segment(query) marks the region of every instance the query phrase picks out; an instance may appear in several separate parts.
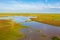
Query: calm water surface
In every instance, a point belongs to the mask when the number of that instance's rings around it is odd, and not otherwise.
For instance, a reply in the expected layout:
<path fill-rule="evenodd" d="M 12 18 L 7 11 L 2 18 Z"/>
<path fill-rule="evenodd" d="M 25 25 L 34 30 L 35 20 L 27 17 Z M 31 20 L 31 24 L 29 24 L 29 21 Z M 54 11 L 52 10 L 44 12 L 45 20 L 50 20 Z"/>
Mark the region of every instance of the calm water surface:
<path fill-rule="evenodd" d="M 30 17 L 19 16 L 11 17 L 13 16 L 7 18 L 14 18 L 12 19 L 16 22 L 20 22 L 22 25 L 30 27 L 28 28 L 22 29 L 21 32 L 23 32 L 25 34 L 25 38 L 21 39 L 22 40 L 51 40 L 51 38 L 56 36 L 59 37 L 60 37 L 60 27 L 50 25 L 46 24 L 40 23 L 34 21 L 30 21 L 29 23 L 29 21 L 25 22 L 27 20 L 31 20 L 28 18 L 32 18 Z M 39 31 L 40 31 L 40 32 L 39 33 Z"/>
<path fill-rule="evenodd" d="M 57 36 L 55 37 L 60 37 L 60 27 L 50 25 L 41 23 L 39 23 L 34 21 L 26 22 L 24 21 L 29 20 L 30 17 L 24 17 L 22 16 L 18 17 L 16 19 L 16 16 L 14 20 L 22 23 L 22 25 L 27 26 L 30 28 L 22 29 L 22 31 L 25 35 L 25 38 L 21 40 L 51 40 L 51 38 Z M 39 29 L 40 32 L 38 32 Z M 45 36 L 45 37 L 44 38 L 44 36 Z"/>
<path fill-rule="evenodd" d="M 23 40 L 29 40 L 29 39 L 33 40 L 51 40 L 51 38 L 56 36 L 59 37 L 60 37 L 60 27 L 53 26 L 41 23 L 36 22 L 32 21 L 34 22 L 27 22 L 22 24 L 31 28 L 27 29 L 24 29 L 23 31 L 27 36 L 28 37 Z M 42 32 L 37 32 L 37 30 L 40 30 Z M 42 37 L 45 36 L 47 37 Z M 30 32 L 31 31 L 33 32 Z M 28 38 L 28 39 L 27 39 L 27 38 Z"/>

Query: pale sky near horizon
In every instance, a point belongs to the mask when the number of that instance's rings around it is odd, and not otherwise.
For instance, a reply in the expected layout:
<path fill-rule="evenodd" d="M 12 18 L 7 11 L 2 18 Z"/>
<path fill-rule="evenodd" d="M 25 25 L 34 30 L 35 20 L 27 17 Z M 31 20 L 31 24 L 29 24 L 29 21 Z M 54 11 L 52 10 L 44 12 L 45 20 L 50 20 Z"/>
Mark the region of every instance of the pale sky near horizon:
<path fill-rule="evenodd" d="M 23 13 L 27 12 L 30 13 L 28 12 L 33 13 L 60 13 L 60 0 L 0 0 L 0 12 L 23 12 Z"/>

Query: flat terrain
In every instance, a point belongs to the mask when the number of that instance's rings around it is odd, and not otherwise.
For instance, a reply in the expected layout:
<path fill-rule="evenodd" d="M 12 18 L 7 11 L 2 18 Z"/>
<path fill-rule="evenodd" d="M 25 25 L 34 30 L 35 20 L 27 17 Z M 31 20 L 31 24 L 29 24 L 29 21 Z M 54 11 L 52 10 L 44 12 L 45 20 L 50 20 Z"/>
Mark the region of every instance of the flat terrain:
<path fill-rule="evenodd" d="M 2 17 L 6 16 L 4 17 L 9 16 L 36 16 L 38 18 L 31 18 L 31 20 L 43 23 L 52 25 L 59 26 L 60 26 L 60 14 L 52 14 L 42 13 L 44 14 L 40 13 L 41 14 L 37 13 L 34 14 L 30 13 L 14 13 L 16 14 L 12 13 L 14 14 L 10 13 L 9 14 L 7 13 L 0 13 L 0 17 Z"/>
<path fill-rule="evenodd" d="M 38 18 L 31 18 L 31 20 L 36 21 L 42 23 L 53 25 L 58 26 L 60 26 L 60 14 L 40 14 L 36 17 Z"/>
<path fill-rule="evenodd" d="M 50 16 L 55 16 L 53 15 L 57 16 L 60 16 L 60 14 L 54 14 L 50 13 L 52 14 L 44 13 L 0 13 L 0 16 L 41 16 L 39 17 L 43 16 L 47 16 L 48 14 L 48 18 Z"/>
<path fill-rule="evenodd" d="M 49 38 L 56 35 L 59 35 L 60 38 L 60 33 L 59 33 L 60 31 L 59 30 L 60 30 L 60 28 L 57 27 L 57 26 L 60 26 L 60 14 L 38 14 L 36 13 L 36 14 L 33 14 L 31 13 L 31 14 L 26 13 L 26 14 L 22 14 L 22 13 L 18 14 L 16 13 L 16 14 L 13 14 L 11 13 L 11 14 L 7 14 L 7 13 L 0 14 L 0 17 L 7 17 L 7 16 L 26 16 L 27 17 L 27 16 L 34 16 L 38 18 L 30 18 L 32 21 L 36 21 L 39 22 L 39 24 L 38 24 L 34 22 L 34 23 L 27 23 L 27 24 L 25 23 L 26 25 L 29 24 L 31 26 L 32 25 L 32 29 L 34 27 L 35 28 L 35 26 L 36 26 L 36 28 L 40 28 L 39 32 L 36 31 L 36 30 L 33 29 L 31 30 L 31 29 L 30 30 L 29 29 L 28 30 L 24 30 L 24 32 L 22 33 L 19 31 L 18 30 L 22 29 L 22 28 L 28 28 L 22 25 L 20 23 L 17 23 L 13 21 L 11 19 L 10 20 L 0 20 L 0 40 L 18 40 L 19 39 L 21 40 L 22 38 L 24 38 L 24 40 L 39 40 L 41 36 L 40 35 L 41 35 L 40 33 L 40 31 L 49 33 L 47 36 L 49 36 L 50 35 L 50 37 Z M 54 27 L 53 26 L 51 26 L 52 28 L 50 28 L 50 25 L 54 25 Z M 44 25 L 44 24 L 49 24 L 49 25 Z M 40 23 L 44 23 L 44 24 L 40 24 Z M 56 26 L 56 29 L 55 29 L 55 26 Z M 24 37 L 24 34 L 25 34 L 25 37 Z M 26 35 L 25 33 L 27 33 Z M 44 36 L 43 34 L 42 35 Z M 41 29 L 43 29 L 41 30 Z M 55 34 L 55 33 L 57 33 Z M 51 34 L 53 34 L 51 35 Z M 20 20 L 20 19 L 19 20 Z M 30 21 L 31 22 L 31 21 Z M 34 24 L 35 23 L 35 24 Z M 36 25 L 35 25 L 36 24 Z M 45 40 L 45 39 L 44 40 Z"/>
<path fill-rule="evenodd" d="M 12 20 L 0 20 L 0 40 L 15 40 L 20 39 L 24 37 L 24 34 L 19 31 L 20 29 L 25 28 L 27 27 L 21 25 L 21 24 L 13 22 Z"/>

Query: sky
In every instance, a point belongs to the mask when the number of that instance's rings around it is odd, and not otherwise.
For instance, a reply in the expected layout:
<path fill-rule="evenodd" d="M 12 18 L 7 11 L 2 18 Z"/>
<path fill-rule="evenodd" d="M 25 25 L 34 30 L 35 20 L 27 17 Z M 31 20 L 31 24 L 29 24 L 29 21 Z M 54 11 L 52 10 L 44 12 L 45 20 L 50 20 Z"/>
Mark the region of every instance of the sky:
<path fill-rule="evenodd" d="M 60 0 L 0 0 L 0 12 L 16 12 L 29 13 L 60 13 Z"/>

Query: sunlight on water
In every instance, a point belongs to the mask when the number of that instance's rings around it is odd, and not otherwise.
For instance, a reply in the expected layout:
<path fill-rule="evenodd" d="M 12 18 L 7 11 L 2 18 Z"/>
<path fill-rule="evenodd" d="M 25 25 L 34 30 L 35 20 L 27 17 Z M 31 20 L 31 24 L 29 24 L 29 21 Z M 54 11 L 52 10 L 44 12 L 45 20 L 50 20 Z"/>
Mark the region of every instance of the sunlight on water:
<path fill-rule="evenodd" d="M 12 19 L 14 21 L 18 23 L 21 23 L 22 25 L 24 25 L 24 26 L 28 26 L 29 28 L 26 29 L 23 29 L 23 31 L 22 32 L 26 35 L 26 38 L 24 38 L 23 40 L 27 39 L 26 40 L 39 40 L 39 39 L 42 39 L 43 40 L 42 38 L 42 36 L 44 37 L 46 37 L 46 36 L 50 38 L 47 38 L 46 40 L 49 40 L 51 37 L 56 36 L 60 37 L 60 27 L 57 27 L 57 26 L 52 26 L 53 25 L 43 24 L 43 23 L 35 22 L 35 21 L 31 21 L 31 19 L 30 18 L 38 18 L 33 16 L 28 16 L 26 17 L 26 16 L 8 16 L 8 17 L 0 17 L 0 19 Z M 41 35 L 43 35 L 41 36 Z M 47 35 L 45 36 L 45 35 Z M 28 39 L 28 38 L 30 38 Z M 45 40 L 45 39 L 44 40 Z"/>

